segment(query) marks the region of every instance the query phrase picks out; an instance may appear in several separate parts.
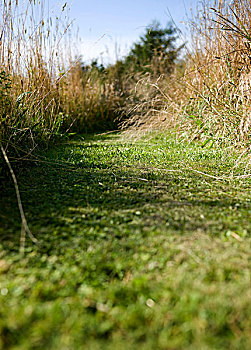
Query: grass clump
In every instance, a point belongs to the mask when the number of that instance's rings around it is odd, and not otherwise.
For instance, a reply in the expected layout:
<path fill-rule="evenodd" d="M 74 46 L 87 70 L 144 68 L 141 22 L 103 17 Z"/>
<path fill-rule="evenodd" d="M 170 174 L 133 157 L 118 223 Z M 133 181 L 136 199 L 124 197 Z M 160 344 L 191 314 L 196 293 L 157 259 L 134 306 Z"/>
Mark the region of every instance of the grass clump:
<path fill-rule="evenodd" d="M 19 216 L 11 183 L 5 181 L 0 200 L 0 235 L 1 239 L 0 268 L 0 349 L 81 349 L 137 349 L 249 349 L 250 283 L 249 259 L 250 237 L 250 179 L 240 176 L 245 170 L 234 168 L 235 162 L 231 153 L 221 150 L 202 148 L 192 142 L 177 143 L 174 137 L 162 133 L 154 136 L 151 141 L 143 139 L 133 143 L 118 136 L 85 136 L 68 142 L 33 158 L 34 164 L 19 172 L 19 184 L 25 210 L 31 229 L 41 243 L 38 247 L 27 241 L 24 257 L 19 254 Z"/>

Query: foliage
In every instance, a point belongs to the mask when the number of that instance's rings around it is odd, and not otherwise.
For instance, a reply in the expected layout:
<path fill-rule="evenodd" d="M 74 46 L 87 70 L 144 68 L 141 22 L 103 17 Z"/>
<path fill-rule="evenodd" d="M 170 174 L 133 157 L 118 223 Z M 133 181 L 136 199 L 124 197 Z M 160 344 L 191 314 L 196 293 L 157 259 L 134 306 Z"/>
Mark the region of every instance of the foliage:
<path fill-rule="evenodd" d="M 176 32 L 177 30 L 171 25 L 169 25 L 165 28 L 161 28 L 160 23 L 154 22 L 147 27 L 144 34 L 140 38 L 138 42 L 134 44 L 130 52 L 124 61 L 125 69 L 131 69 L 132 71 L 149 72 L 153 74 L 158 75 L 163 73 L 167 74 L 172 71 L 179 52 L 182 47 L 177 48 L 175 44 L 177 39 Z"/>
<path fill-rule="evenodd" d="M 19 216 L 12 184 L 1 180 L 0 220 L 0 349 L 28 350 L 33 349 L 154 349 L 249 349 L 250 284 L 249 257 L 250 233 L 250 179 L 237 176 L 246 171 L 242 163 L 234 167 L 236 160 L 229 151 L 205 147 L 186 142 L 178 143 L 174 138 L 162 133 L 149 139 L 143 139 L 133 144 L 127 134 L 124 140 L 117 136 L 84 136 L 58 146 L 36 157 L 19 172 L 19 183 L 25 209 L 32 231 L 40 241 L 40 246 L 27 245 L 24 257 L 19 255 Z"/>

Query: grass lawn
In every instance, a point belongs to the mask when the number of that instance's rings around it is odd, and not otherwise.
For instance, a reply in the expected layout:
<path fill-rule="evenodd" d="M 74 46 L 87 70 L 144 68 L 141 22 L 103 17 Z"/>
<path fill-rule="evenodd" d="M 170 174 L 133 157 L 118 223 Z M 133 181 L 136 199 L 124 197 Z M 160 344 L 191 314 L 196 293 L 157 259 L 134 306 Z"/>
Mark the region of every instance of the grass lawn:
<path fill-rule="evenodd" d="M 250 324 L 251 311 L 250 284 L 250 179 L 222 176 L 227 174 L 231 175 L 235 161 L 226 150 L 209 149 L 198 144 L 177 143 L 173 137 L 166 135 L 156 135 L 150 140 L 140 140 L 135 143 L 118 135 L 79 138 L 60 145 L 39 156 L 39 160 L 19 171 L 18 178 L 23 204 L 31 230 L 41 243 L 37 247 L 27 239 L 24 257 L 19 254 L 20 219 L 12 183 L 6 181 L 1 185 L 0 210 L 0 349 L 30 350 L 127 349 L 188 349 L 194 350 L 241 349 L 251 349 Z M 235 174 L 242 169 L 234 168 Z"/>

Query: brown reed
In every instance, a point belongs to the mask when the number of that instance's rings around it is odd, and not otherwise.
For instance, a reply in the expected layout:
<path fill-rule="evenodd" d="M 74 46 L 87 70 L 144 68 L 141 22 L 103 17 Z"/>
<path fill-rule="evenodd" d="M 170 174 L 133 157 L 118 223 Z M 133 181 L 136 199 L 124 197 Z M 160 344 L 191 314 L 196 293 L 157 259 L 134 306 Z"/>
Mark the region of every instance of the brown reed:
<path fill-rule="evenodd" d="M 174 126 L 181 135 L 202 140 L 203 145 L 209 145 L 226 143 L 236 146 L 248 146 L 250 142 L 250 135 L 251 113 L 250 108 L 251 88 L 251 5 L 249 0 L 234 0 L 230 5 L 228 0 L 203 1 L 198 7 L 198 13 L 191 15 L 189 22 L 191 38 L 190 43 L 191 48 L 187 49 L 183 65 L 177 65 L 174 73 L 170 76 L 164 74 L 157 79 L 149 76 L 141 77 L 137 85 L 138 95 L 143 96 L 136 106 L 132 104 L 129 110 L 132 114 L 130 120 L 123 124 L 123 126 L 148 131 L 154 129 L 166 129 Z"/>

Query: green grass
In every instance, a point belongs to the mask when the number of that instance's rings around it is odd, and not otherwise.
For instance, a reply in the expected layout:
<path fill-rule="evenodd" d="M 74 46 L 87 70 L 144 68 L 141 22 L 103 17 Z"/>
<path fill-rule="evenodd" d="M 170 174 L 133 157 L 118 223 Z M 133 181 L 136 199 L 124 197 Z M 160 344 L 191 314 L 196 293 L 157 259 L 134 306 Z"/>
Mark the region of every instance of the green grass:
<path fill-rule="evenodd" d="M 117 135 L 79 138 L 52 149 L 17 174 L 24 207 L 30 227 L 41 243 L 37 247 L 27 240 L 25 256 L 19 255 L 20 222 L 12 182 L 5 182 L 1 189 L 0 214 L 0 349 L 30 350 L 127 349 L 190 349 L 194 350 L 241 349 L 250 349 L 250 276 L 249 271 L 250 233 L 250 179 L 220 177 L 232 173 L 235 160 L 226 150 L 207 149 L 195 144 L 177 143 L 174 138 L 166 135 L 158 135 L 150 140 L 140 140 L 133 143 Z M 201 171 L 218 178 L 206 176 L 195 171 Z M 234 169 L 235 174 L 243 169 Z"/>

